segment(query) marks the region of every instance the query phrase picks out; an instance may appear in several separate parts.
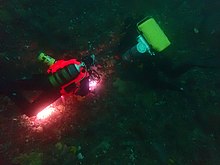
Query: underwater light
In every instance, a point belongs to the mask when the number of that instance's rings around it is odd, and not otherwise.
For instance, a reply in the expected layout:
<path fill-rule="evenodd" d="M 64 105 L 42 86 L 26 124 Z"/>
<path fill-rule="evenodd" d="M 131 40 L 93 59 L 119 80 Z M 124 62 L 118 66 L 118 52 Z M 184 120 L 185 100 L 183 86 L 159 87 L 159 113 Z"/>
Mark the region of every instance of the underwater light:
<path fill-rule="evenodd" d="M 52 114 L 55 110 L 54 106 L 53 108 L 52 105 L 52 104 L 48 106 L 38 113 L 36 117 L 38 117 L 36 118 L 40 120 L 45 119 L 52 115 Z"/>
<path fill-rule="evenodd" d="M 97 88 L 98 82 L 99 81 L 94 80 L 89 80 L 89 90 L 91 91 L 95 90 L 96 86 Z"/>

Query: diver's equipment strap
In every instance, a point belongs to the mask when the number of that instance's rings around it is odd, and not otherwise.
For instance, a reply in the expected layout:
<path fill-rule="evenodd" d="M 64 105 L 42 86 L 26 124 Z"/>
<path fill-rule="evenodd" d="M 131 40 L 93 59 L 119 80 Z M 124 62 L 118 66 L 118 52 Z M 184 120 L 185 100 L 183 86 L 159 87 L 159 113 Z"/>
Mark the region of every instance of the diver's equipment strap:
<path fill-rule="evenodd" d="M 76 78 L 79 74 L 80 73 L 76 64 L 72 64 L 70 65 L 69 65 L 63 68 L 58 70 L 58 71 L 53 74 L 49 76 L 49 80 L 51 84 L 55 87 L 61 86 L 68 83 L 72 80 Z"/>

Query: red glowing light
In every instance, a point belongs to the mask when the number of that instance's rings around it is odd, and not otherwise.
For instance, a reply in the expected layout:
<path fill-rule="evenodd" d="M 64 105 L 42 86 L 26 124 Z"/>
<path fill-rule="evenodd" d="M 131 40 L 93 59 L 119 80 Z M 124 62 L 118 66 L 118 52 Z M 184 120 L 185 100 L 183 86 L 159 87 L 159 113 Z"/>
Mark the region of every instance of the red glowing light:
<path fill-rule="evenodd" d="M 50 105 L 44 109 L 37 114 L 37 119 L 41 119 L 39 120 L 45 119 L 52 115 L 52 114 L 55 110 L 55 108 L 51 105 Z"/>

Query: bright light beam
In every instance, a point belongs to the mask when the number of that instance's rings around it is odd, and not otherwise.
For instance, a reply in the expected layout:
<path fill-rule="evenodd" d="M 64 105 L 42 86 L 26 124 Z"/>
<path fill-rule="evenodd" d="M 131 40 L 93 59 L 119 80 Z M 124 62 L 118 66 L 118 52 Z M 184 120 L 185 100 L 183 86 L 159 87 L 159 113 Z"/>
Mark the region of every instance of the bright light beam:
<path fill-rule="evenodd" d="M 42 120 L 47 118 L 52 115 L 52 114 L 55 110 L 54 106 L 53 108 L 52 105 L 50 105 L 48 106 L 37 114 L 37 119 Z"/>

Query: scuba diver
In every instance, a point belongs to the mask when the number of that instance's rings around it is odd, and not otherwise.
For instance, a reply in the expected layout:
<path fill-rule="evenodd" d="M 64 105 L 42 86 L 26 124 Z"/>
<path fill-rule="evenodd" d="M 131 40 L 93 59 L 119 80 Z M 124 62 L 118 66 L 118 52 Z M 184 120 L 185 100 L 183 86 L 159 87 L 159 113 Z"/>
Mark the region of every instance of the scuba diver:
<path fill-rule="evenodd" d="M 182 75 L 193 67 L 197 67 L 208 68 L 207 61 L 205 65 L 202 61 L 196 60 L 189 62 L 183 63 L 179 65 L 174 65 L 171 60 L 164 55 L 164 51 L 170 46 L 171 42 L 162 30 L 153 17 L 147 17 L 142 20 L 136 24 L 139 35 L 136 39 L 138 44 L 133 45 L 134 41 L 131 40 L 136 37 L 136 31 L 133 25 L 134 20 L 130 19 L 126 20 L 126 24 L 123 30 L 127 32 L 125 34 L 122 38 L 116 51 L 119 55 L 121 65 L 119 65 L 118 74 L 124 79 L 141 82 L 144 86 L 148 85 L 155 89 L 165 89 L 184 92 L 185 88 L 176 82 L 175 83 L 175 79 Z M 123 69 L 120 68 L 123 67 Z"/>
<path fill-rule="evenodd" d="M 49 66 L 49 69 L 47 70 L 47 74 L 40 74 L 32 75 L 32 77 L 28 79 L 21 79 L 11 82 L 5 83 L 5 85 L 1 85 L 1 89 L 0 90 L 1 94 L 5 94 L 21 109 L 23 113 L 30 117 L 31 116 L 35 116 L 41 110 L 45 108 L 51 104 L 62 96 L 70 95 L 72 94 L 80 96 L 86 96 L 90 92 L 89 85 L 89 81 L 93 79 L 97 80 L 100 78 L 98 73 L 90 68 L 94 65 L 95 59 L 95 55 L 92 55 L 83 57 L 81 61 L 76 60 L 78 59 L 62 60 L 57 60 L 57 61 L 53 58 L 43 53 L 39 53 L 38 59 Z M 28 100 L 24 95 L 22 90 L 29 90 L 31 91 L 36 90 L 40 90 L 43 92 L 39 96 L 32 101 Z"/>
<path fill-rule="evenodd" d="M 91 69 L 94 64 L 95 56 L 93 55 L 82 58 L 81 62 L 76 59 L 64 60 L 56 60 L 42 53 L 37 58 L 49 66 L 46 74 L 40 74 L 34 75 L 29 79 L 22 79 L 12 82 L 1 83 L 0 89 L 0 93 L 9 96 L 20 108 L 27 116 L 35 116 L 39 111 L 39 109 L 43 109 L 55 101 L 62 96 L 74 94 L 74 95 L 85 96 L 90 92 L 89 87 L 89 79 L 99 81 L 100 77 L 98 73 L 95 70 Z M 165 89 L 179 91 L 183 91 L 184 88 L 172 82 L 172 78 L 176 78 L 190 69 L 195 66 L 200 66 L 196 64 L 187 63 L 174 67 L 170 61 L 164 60 L 164 56 L 160 56 L 160 52 L 164 51 L 171 43 L 154 19 L 147 17 L 138 23 L 137 27 L 139 34 L 137 38 L 137 44 L 133 46 L 120 56 L 120 61 L 124 67 L 122 70 L 121 65 L 117 65 L 120 69 L 118 69 L 118 73 L 125 78 L 141 82 L 144 85 L 148 84 L 154 88 L 159 89 Z M 31 102 L 23 95 L 22 90 L 42 90 L 41 94 Z M 121 44 L 126 44 L 130 37 L 121 41 L 120 47 L 124 46 Z M 128 34 L 131 26 L 125 29 Z"/>

